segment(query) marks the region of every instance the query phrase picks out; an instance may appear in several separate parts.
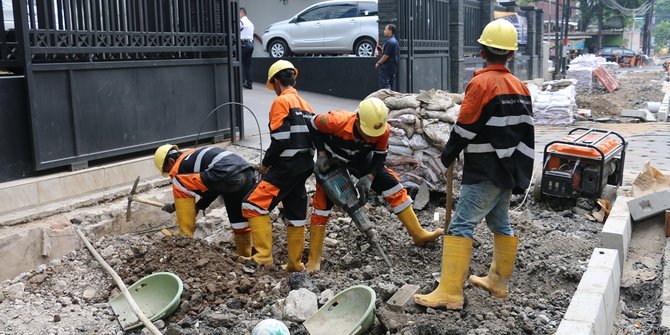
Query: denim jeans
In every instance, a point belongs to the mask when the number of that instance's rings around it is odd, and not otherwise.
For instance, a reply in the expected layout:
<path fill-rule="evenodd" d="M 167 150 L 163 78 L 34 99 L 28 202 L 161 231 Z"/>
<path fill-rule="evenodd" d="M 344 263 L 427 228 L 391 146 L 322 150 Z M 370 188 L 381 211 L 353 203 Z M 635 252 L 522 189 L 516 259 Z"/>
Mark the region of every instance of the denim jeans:
<path fill-rule="evenodd" d="M 475 226 L 480 223 L 482 219 L 486 218 L 487 224 L 490 230 L 496 234 L 512 236 L 514 235 L 509 218 L 508 213 L 512 189 L 500 189 L 492 181 L 486 181 L 476 184 L 472 184 L 462 185 L 460 197 L 456 207 L 456 210 L 450 224 L 448 233 L 449 235 L 472 238 Z"/>
<path fill-rule="evenodd" d="M 394 86 L 395 77 L 396 73 L 386 68 L 380 68 L 379 71 L 379 88 L 382 89 L 386 88 L 387 89 L 395 90 L 395 84 Z"/>

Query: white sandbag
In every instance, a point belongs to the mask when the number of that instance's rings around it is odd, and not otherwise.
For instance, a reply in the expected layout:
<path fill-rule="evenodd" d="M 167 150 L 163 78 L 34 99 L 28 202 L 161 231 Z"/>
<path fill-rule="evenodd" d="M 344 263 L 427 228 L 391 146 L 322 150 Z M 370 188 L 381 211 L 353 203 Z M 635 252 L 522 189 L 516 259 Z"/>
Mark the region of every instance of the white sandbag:
<path fill-rule="evenodd" d="M 388 151 L 395 154 L 403 156 L 408 156 L 412 157 L 413 155 L 413 150 L 407 146 L 389 145 L 389 147 Z"/>
<path fill-rule="evenodd" d="M 417 117 L 416 115 L 412 114 L 403 114 L 398 118 L 402 123 L 414 125 L 416 121 Z"/>
<path fill-rule="evenodd" d="M 420 106 L 420 101 L 416 100 L 415 95 L 411 94 L 399 96 L 390 96 L 385 99 L 384 102 L 390 110 L 398 110 L 407 108 L 411 108 L 415 109 Z"/>
<path fill-rule="evenodd" d="M 396 119 L 400 117 L 401 115 L 410 114 L 414 114 L 416 113 L 416 109 L 414 108 L 406 108 L 402 109 L 396 110 L 391 110 L 389 113 L 388 118 L 391 119 Z"/>
<path fill-rule="evenodd" d="M 424 134 L 433 145 L 444 146 L 448 140 L 451 129 L 451 124 L 444 122 L 436 122 L 423 126 Z"/>
<path fill-rule="evenodd" d="M 413 136 L 409 141 L 409 146 L 414 150 L 422 150 L 427 148 L 431 145 L 425 140 L 423 136 L 420 136 L 416 135 L 418 136 Z"/>
<path fill-rule="evenodd" d="M 390 145 L 405 146 L 410 146 L 410 140 L 405 136 L 399 137 L 401 136 L 390 136 L 389 139 L 389 143 Z"/>
<path fill-rule="evenodd" d="M 396 136 L 401 137 L 406 136 L 406 132 L 403 129 L 391 126 L 390 129 L 390 135 L 392 136 Z"/>

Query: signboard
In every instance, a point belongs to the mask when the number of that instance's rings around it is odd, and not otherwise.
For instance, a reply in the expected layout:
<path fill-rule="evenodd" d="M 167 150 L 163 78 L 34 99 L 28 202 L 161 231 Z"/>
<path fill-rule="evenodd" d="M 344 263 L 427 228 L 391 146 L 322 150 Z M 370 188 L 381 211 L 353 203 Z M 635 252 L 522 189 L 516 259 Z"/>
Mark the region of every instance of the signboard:
<path fill-rule="evenodd" d="M 507 20 L 513 24 L 517 31 L 518 37 L 518 43 L 523 45 L 527 44 L 528 29 L 527 18 L 514 12 L 508 12 L 494 11 L 494 18 L 496 19 L 501 18 Z"/>

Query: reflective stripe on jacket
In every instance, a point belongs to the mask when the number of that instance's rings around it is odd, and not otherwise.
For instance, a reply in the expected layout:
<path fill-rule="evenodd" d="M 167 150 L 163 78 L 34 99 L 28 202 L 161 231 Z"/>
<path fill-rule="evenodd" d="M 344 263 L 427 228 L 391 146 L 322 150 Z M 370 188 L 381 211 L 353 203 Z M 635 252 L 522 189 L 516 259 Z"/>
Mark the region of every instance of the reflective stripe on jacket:
<path fill-rule="evenodd" d="M 263 160 L 262 164 L 269 167 L 286 170 L 290 174 L 298 174 L 313 168 L 313 155 L 311 139 L 307 125 L 308 118 L 314 113 L 310 105 L 300 97 L 294 87 L 285 90 L 276 98 L 271 107 L 269 125 L 271 138 L 271 142 Z"/>
<path fill-rule="evenodd" d="M 442 156 L 442 162 L 446 166 L 453 162 L 463 149 L 465 153 L 465 161 L 463 177 L 463 184 L 473 184 L 489 180 L 501 188 L 513 189 L 515 193 L 521 192 L 529 186 L 533 168 L 534 152 L 534 127 L 530 94 L 526 86 L 503 65 L 493 65 L 477 71 L 467 87 L 457 122 L 452 130 Z"/>
<path fill-rule="evenodd" d="M 384 165 L 387 153 L 390 131 L 388 128 L 383 135 L 365 140 L 359 133 L 355 125 L 356 117 L 356 113 L 345 111 L 331 111 L 326 114 L 321 114 L 311 117 L 309 126 L 314 130 L 313 141 L 317 149 L 321 151 L 325 150 L 329 155 L 347 163 L 366 160 L 367 157 L 372 151 L 371 172 L 374 176 Z"/>

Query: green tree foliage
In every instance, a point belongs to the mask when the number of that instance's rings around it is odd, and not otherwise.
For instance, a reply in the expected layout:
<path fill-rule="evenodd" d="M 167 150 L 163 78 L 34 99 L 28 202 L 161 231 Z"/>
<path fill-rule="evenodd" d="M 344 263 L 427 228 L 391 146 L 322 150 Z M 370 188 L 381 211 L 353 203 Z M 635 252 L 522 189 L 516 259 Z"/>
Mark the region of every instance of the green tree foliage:
<path fill-rule="evenodd" d="M 668 40 L 670 40 L 670 20 L 666 20 L 655 24 L 655 28 L 653 31 L 653 35 L 655 39 L 657 49 L 659 50 L 665 47 L 668 47 Z"/>
<path fill-rule="evenodd" d="M 663 21 L 667 21 L 670 20 L 670 0 L 656 0 L 654 6 L 654 13 L 655 19 L 657 24 Z"/>

